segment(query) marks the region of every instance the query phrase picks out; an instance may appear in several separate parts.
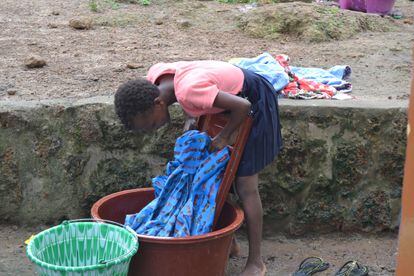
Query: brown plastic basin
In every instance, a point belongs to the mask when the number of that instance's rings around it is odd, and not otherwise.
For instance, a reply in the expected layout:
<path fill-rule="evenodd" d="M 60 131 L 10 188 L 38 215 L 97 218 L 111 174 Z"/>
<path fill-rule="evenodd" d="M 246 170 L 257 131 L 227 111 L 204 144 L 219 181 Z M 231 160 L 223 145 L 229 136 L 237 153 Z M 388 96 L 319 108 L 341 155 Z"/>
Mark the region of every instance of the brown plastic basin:
<path fill-rule="evenodd" d="M 244 217 L 243 211 L 234 205 L 227 202 L 224 206 L 215 231 L 204 235 L 181 238 L 167 238 L 138 235 L 139 241 L 140 242 L 138 252 L 133 258 L 130 265 L 129 275 L 150 276 L 216 276 L 224 275 L 232 239 L 232 235 L 242 224 Z M 137 213 L 151 201 L 154 199 L 154 193 L 152 188 L 142 188 L 123 191 L 109 195 L 101 199 L 94 204 L 91 211 L 92 217 L 98 219 L 105 219 L 117 222 L 123 224 L 126 214 L 130 214 Z"/>

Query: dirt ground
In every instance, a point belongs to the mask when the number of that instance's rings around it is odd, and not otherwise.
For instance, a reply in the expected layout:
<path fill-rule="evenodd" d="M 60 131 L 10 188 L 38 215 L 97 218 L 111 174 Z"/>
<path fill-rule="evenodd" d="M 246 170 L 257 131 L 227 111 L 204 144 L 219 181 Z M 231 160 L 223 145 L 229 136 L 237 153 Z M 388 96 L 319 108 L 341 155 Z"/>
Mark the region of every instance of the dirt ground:
<path fill-rule="evenodd" d="M 268 269 L 267 275 L 272 276 L 281 276 L 290 275 L 296 270 L 303 258 L 310 256 L 319 256 L 332 265 L 328 270 L 317 274 L 322 276 L 327 275 L 334 275 L 341 265 L 350 260 L 355 260 L 369 267 L 370 275 L 394 275 L 396 263 L 397 237 L 395 234 L 390 234 L 372 235 L 368 236 L 356 234 L 330 234 L 326 235 L 314 236 L 296 239 L 291 239 L 281 235 L 269 236 L 264 238 L 263 247 L 263 257 Z M 17 275 L 21 276 L 30 275 L 34 275 L 34 267 L 25 255 L 25 248 L 24 241 L 33 234 L 48 228 L 44 226 L 32 227 L 20 227 L 9 225 L 0 225 L 0 275 Z M 246 260 L 247 244 L 244 234 L 240 233 L 240 241 L 242 248 L 242 257 L 230 259 L 227 271 L 227 276 L 236 275 L 241 271 Z"/>
<path fill-rule="evenodd" d="M 112 95 L 119 84 L 128 79 L 144 75 L 148 67 L 155 62 L 200 59 L 210 59 L 227 60 L 234 57 L 253 57 L 265 51 L 275 54 L 284 53 L 290 55 L 293 66 L 310 66 L 327 68 L 339 64 L 349 64 L 353 69 L 352 82 L 354 86 L 353 94 L 357 99 L 400 100 L 406 101 L 408 97 L 412 64 L 412 50 L 414 39 L 414 3 L 407 0 L 397 0 L 396 8 L 402 10 L 406 20 L 395 20 L 395 31 L 378 33 L 368 32 L 359 34 L 348 40 L 313 44 L 290 38 L 274 41 L 248 37 L 238 28 L 236 16 L 241 14 L 239 8 L 245 4 L 224 4 L 213 1 L 167 0 L 152 0 L 150 5 L 122 4 L 115 10 L 109 4 L 97 13 L 91 11 L 87 0 L 2 0 L 0 6 L 0 101 L 33 100 L 56 98 L 81 98 L 102 95 Z M 290 239 L 280 235 L 264 237 L 263 250 L 269 275 L 290 275 L 297 267 L 303 258 L 314 255 L 322 257 L 332 265 L 328 271 L 317 275 L 332 275 L 346 261 L 354 259 L 370 267 L 371 275 L 394 275 L 397 240 L 396 234 L 372 235 L 368 236 L 356 234 L 330 234 L 313 237 Z M 0 275 L 34 275 L 33 267 L 26 257 L 23 241 L 31 235 L 45 229 L 43 225 L 35 228 L 0 225 Z M 95 22 L 91 30 L 76 30 L 69 27 L 69 20 L 74 18 L 86 18 Z M 24 65 L 25 59 L 33 54 L 40 55 L 48 64 L 39 69 L 27 69 Z M 234 275 L 241 270 L 246 258 L 240 257 L 230 261 L 227 275 Z M 244 254 L 247 250 L 246 240 L 242 234 L 240 239 Z M 136 69 L 127 69 L 127 63 L 132 63 Z"/>
<path fill-rule="evenodd" d="M 93 12 L 87 0 L 18 0 L 1 0 L 0 9 L 0 100 L 31 100 L 68 97 L 75 98 L 113 94 L 119 84 L 128 79 L 144 75 L 148 67 L 155 62 L 200 59 L 210 59 L 227 60 L 234 57 L 253 57 L 265 51 L 275 54 L 284 53 L 289 55 L 293 66 L 311 66 L 327 68 L 339 64 L 349 64 L 353 69 L 354 94 L 358 99 L 407 100 L 412 62 L 411 55 L 414 37 L 414 3 L 407 0 L 397 0 L 396 8 L 404 12 L 404 19 L 394 21 L 394 31 L 377 33 L 369 32 L 359 34 L 348 40 L 312 44 L 288 37 L 274 41 L 247 37 L 237 26 L 236 16 L 241 14 L 240 9 L 246 4 L 225 4 L 214 1 L 180 0 L 152 0 L 149 6 L 134 4 L 121 4 L 115 10 L 111 3 L 99 8 L 99 12 Z M 48 63 L 42 69 L 25 69 L 24 60 L 33 54 L 40 55 Z M 75 30 L 67 23 L 74 18 L 86 18 L 95 22 L 91 30 Z M 132 63 L 136 69 L 127 69 L 127 63 Z M 106 4 L 114 0 L 94 0 Z"/>

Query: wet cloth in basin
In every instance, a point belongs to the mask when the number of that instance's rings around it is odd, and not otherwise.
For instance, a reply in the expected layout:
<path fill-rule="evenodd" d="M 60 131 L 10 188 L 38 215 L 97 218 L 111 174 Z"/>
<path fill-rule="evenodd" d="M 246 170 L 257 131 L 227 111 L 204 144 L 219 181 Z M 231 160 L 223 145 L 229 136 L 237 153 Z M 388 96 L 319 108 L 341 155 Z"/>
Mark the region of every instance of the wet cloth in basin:
<path fill-rule="evenodd" d="M 126 216 L 125 224 L 135 230 L 138 234 L 154 236 L 171 237 L 181 237 L 205 234 L 212 231 L 212 225 L 214 220 L 216 196 L 228 161 L 230 156 L 228 148 L 211 153 L 208 149 L 212 139 L 206 134 L 195 130 L 187 132 L 177 139 L 174 149 L 174 160 L 167 163 L 166 175 L 155 177 L 152 182 L 156 198 L 138 213 Z"/>

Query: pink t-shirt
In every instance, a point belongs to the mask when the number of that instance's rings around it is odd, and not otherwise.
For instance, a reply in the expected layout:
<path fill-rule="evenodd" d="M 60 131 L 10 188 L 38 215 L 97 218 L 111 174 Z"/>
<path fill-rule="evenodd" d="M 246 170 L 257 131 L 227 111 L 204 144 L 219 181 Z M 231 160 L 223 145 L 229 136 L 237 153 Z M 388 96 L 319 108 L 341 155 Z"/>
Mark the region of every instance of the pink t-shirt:
<path fill-rule="evenodd" d="M 244 79 L 244 75 L 240 68 L 228 63 L 219 61 L 183 61 L 171 63 L 159 63 L 152 66 L 149 70 L 146 78 L 151 82 L 155 84 L 160 76 L 166 74 L 175 74 L 174 79 L 174 85 L 175 93 L 178 103 L 181 105 L 185 112 L 192 116 L 197 117 L 201 115 L 222 112 L 222 110 L 212 106 L 219 91 L 230 93 L 235 95 L 239 93 L 242 89 Z"/>

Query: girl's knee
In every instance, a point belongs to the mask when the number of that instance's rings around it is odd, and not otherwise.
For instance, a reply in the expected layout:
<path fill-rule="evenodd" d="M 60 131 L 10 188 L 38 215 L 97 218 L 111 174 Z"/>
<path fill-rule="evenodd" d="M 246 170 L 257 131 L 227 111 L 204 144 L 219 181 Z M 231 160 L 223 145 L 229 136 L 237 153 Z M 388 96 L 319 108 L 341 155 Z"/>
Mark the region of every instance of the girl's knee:
<path fill-rule="evenodd" d="M 247 177 L 238 177 L 236 181 L 237 192 L 240 197 L 245 197 L 251 195 L 256 195 L 259 193 L 258 188 L 258 178 L 255 176 L 251 176 Z"/>

